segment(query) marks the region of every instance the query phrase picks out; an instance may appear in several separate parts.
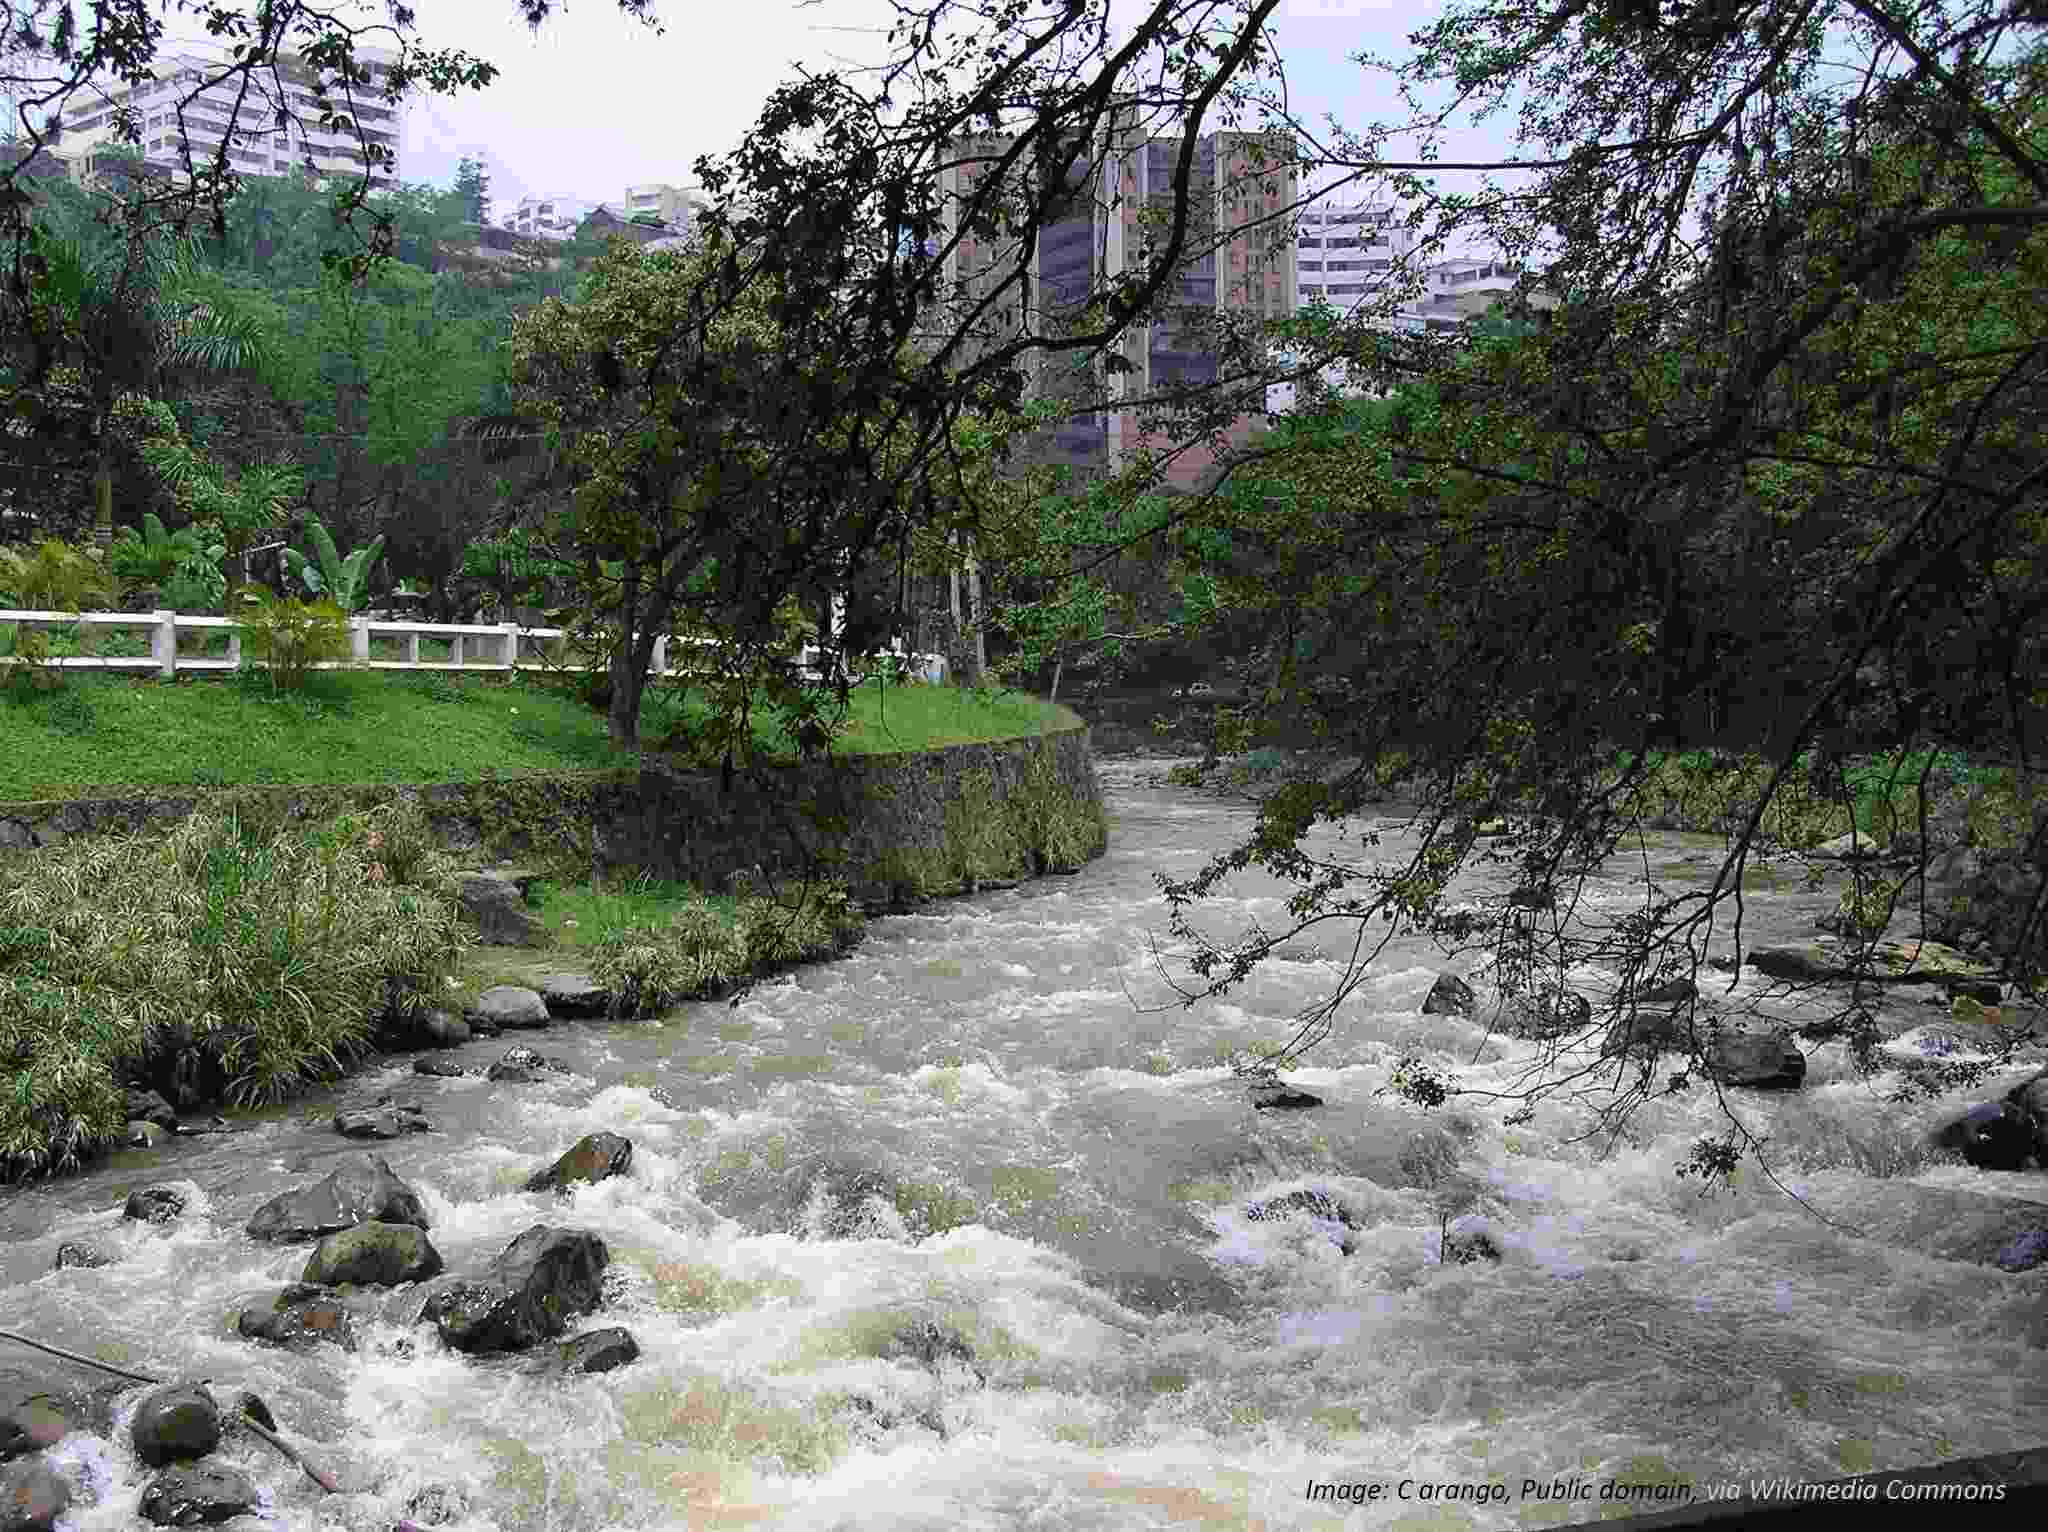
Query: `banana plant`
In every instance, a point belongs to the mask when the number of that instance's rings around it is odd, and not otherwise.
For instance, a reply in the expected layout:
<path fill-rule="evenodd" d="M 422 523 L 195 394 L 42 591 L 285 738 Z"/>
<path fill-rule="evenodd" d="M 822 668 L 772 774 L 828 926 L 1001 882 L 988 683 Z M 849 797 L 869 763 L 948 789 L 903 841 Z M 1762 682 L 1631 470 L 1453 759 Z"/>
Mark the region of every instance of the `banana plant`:
<path fill-rule="evenodd" d="M 283 550 L 285 559 L 312 596 L 325 595 L 345 612 L 356 612 L 367 595 L 367 576 L 378 560 L 385 538 L 380 534 L 368 547 L 356 549 L 345 560 L 339 557 L 335 544 L 321 521 L 315 518 L 309 521 L 308 533 L 318 556 L 318 564 L 302 552 L 288 547 Z"/>

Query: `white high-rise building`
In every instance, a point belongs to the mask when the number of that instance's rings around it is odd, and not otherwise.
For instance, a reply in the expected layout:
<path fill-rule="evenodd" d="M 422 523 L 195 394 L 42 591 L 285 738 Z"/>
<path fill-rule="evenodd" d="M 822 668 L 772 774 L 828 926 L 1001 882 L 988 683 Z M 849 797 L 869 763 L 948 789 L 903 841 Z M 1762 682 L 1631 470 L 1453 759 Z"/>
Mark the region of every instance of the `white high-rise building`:
<path fill-rule="evenodd" d="M 503 222 L 503 227 L 525 236 L 565 241 L 573 237 L 582 223 L 605 204 L 594 200 L 571 197 L 552 196 L 548 197 L 524 197 Z"/>
<path fill-rule="evenodd" d="M 1303 308 L 1321 300 L 1342 313 L 1354 311 L 1384 292 L 1395 279 L 1395 268 L 1410 257 L 1420 242 L 1390 202 L 1317 197 L 1302 211 L 1296 244 L 1299 302 Z M 1412 332 L 1454 330 L 1509 295 L 1521 275 L 1521 267 L 1500 257 L 1481 253 L 1441 258 L 1424 267 L 1425 289 L 1405 299 L 1384 322 L 1391 328 Z M 1269 390 L 1269 408 L 1277 413 L 1293 407 L 1296 386 L 1287 383 Z M 1341 367 L 1325 368 L 1323 376 L 1333 388 L 1349 389 Z"/>
<path fill-rule="evenodd" d="M 230 166 L 242 173 L 272 175 L 309 167 L 322 176 L 360 174 L 366 162 L 361 140 L 380 146 L 391 154 L 373 169 L 377 183 L 394 187 L 402 181 L 401 136 L 403 101 L 395 107 L 384 99 L 384 79 L 397 54 L 358 44 L 355 59 L 372 71 L 372 84 L 357 86 L 352 105 L 339 86 L 329 85 L 329 108 L 356 121 L 357 127 L 322 128 L 313 95 L 313 72 L 293 54 L 281 53 L 275 77 L 267 68 L 251 71 L 237 110 L 238 75 L 200 90 L 201 82 L 223 69 L 225 61 L 194 45 L 158 56 L 155 80 L 131 87 L 117 82 L 89 85 L 75 93 L 62 110 L 60 153 L 75 161 L 89 158 L 94 148 L 116 143 L 114 113 L 129 106 L 142 116 L 141 151 L 146 161 L 182 169 L 183 151 L 188 144 L 195 167 L 211 162 L 225 138 Z M 280 106 L 289 107 L 297 121 L 286 127 L 276 125 Z"/>

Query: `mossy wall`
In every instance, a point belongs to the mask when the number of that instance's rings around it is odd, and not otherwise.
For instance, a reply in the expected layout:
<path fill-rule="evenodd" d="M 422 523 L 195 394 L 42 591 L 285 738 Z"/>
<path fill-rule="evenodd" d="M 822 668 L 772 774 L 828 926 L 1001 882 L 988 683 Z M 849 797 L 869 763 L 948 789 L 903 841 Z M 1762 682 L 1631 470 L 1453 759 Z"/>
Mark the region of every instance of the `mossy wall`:
<path fill-rule="evenodd" d="M 601 825 L 596 857 L 606 866 L 629 866 L 710 888 L 757 866 L 776 879 L 818 873 L 841 881 L 866 905 L 887 905 L 1050 872 L 1074 871 L 1106 847 L 1106 828 L 1086 729 L 1078 728 L 1030 739 L 768 768 L 727 781 L 720 772 L 651 765 L 640 772 L 639 819 Z"/>
<path fill-rule="evenodd" d="M 102 833 L 142 831 L 182 820 L 202 805 L 227 805 L 262 823 L 323 822 L 400 798 L 418 799 L 445 846 L 477 864 L 513 860 L 566 878 L 639 870 L 719 890 L 757 866 L 775 877 L 820 873 L 844 881 L 860 902 L 883 906 L 1049 871 L 1072 871 L 1105 849 L 1106 831 L 1086 729 L 1076 728 L 1035 738 L 736 773 L 729 782 L 719 770 L 682 770 L 656 762 L 639 770 L 521 775 L 462 784 L 283 787 L 148 792 L 49 802 L 0 804 L 0 850 L 26 850 Z"/>

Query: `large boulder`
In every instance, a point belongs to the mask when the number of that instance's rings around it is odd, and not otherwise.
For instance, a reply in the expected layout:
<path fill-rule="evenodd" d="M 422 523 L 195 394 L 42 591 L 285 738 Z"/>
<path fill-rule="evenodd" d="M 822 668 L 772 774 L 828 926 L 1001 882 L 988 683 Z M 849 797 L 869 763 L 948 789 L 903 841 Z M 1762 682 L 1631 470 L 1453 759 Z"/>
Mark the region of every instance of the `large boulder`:
<path fill-rule="evenodd" d="M 551 973 L 541 979 L 541 993 L 548 1011 L 556 1017 L 597 1017 L 606 1014 L 610 1001 L 609 993 L 586 974 L 576 973 Z"/>
<path fill-rule="evenodd" d="M 131 1423 L 131 1436 L 137 1456 L 152 1467 L 160 1467 L 176 1461 L 200 1458 L 217 1448 L 223 1431 L 220 1407 L 203 1384 L 175 1383 L 155 1389 L 138 1404 Z"/>
<path fill-rule="evenodd" d="M 1547 1040 L 1567 1036 L 1588 1027 L 1592 1020 L 1590 1001 L 1574 992 L 1547 986 L 1533 992 L 1505 996 L 1494 1024 L 1500 1030 L 1524 1039 Z"/>
<path fill-rule="evenodd" d="M 533 1370 L 544 1377 L 556 1378 L 605 1372 L 630 1364 L 640 1356 L 640 1348 L 631 1333 L 620 1326 L 585 1332 L 546 1347 L 534 1360 Z"/>
<path fill-rule="evenodd" d="M 247 1475 L 227 1465 L 208 1463 L 176 1466 L 157 1474 L 146 1487 L 140 1501 L 140 1514 L 157 1525 L 177 1527 L 222 1523 L 255 1511 L 259 1502 L 258 1490 Z"/>
<path fill-rule="evenodd" d="M 304 1352 L 322 1345 L 334 1345 L 349 1353 L 357 1349 L 356 1320 L 337 1295 L 328 1289 L 301 1283 L 285 1288 L 268 1308 L 252 1307 L 241 1311 L 236 1328 L 243 1337 Z"/>
<path fill-rule="evenodd" d="M 1930 865 L 1927 928 L 1930 935 L 1974 952 L 2002 955 L 2011 950 L 2029 917 L 2044 877 L 2043 867 L 2027 860 L 2024 849 L 1978 849 L 1955 857 L 1944 881 Z M 2028 952 L 2037 963 L 2048 960 L 2048 932 L 2035 930 Z"/>
<path fill-rule="evenodd" d="M 1874 944 L 1867 967 L 1859 966 L 1859 949 L 1853 944 L 1817 942 L 1803 946 L 1773 946 L 1752 950 L 1746 963 L 1768 977 L 1793 984 L 1872 982 L 1881 984 L 1939 986 L 1956 993 L 1968 994 L 1986 1004 L 1998 1004 L 2002 992 L 1989 967 L 1946 945 L 1931 940 L 1885 941 Z"/>
<path fill-rule="evenodd" d="M 432 1131 L 432 1125 L 420 1108 L 409 1103 L 399 1103 L 386 1095 L 370 1106 L 347 1109 L 336 1114 L 333 1127 L 345 1137 L 393 1140 L 408 1133 Z"/>
<path fill-rule="evenodd" d="M 496 1257 L 482 1277 L 449 1282 L 430 1296 L 420 1312 L 419 1320 L 433 1323 L 447 1345 L 466 1353 L 521 1351 L 566 1332 L 568 1318 L 593 1311 L 602 1299 L 602 1276 L 610 1258 L 603 1240 L 588 1231 L 558 1229 L 538 1223 L 519 1235 Z"/>
<path fill-rule="evenodd" d="M 154 1090 L 131 1088 L 125 1091 L 125 1115 L 127 1119 L 150 1122 L 167 1131 L 175 1130 L 178 1125 L 178 1117 L 170 1103 Z"/>
<path fill-rule="evenodd" d="M 547 945 L 545 928 L 526 906 L 518 882 L 492 873 L 464 873 L 459 880 L 458 897 L 465 914 L 477 928 L 481 939 L 485 944 L 536 947 Z"/>
<path fill-rule="evenodd" d="M 419 1019 L 416 1030 L 421 1041 L 438 1047 L 455 1047 L 469 1042 L 474 1034 L 469 1023 L 447 1011 L 438 1009 L 427 1012 Z"/>
<path fill-rule="evenodd" d="M 564 1193 L 577 1183 L 593 1184 L 625 1172 L 630 1166 L 633 1144 L 622 1136 L 606 1132 L 598 1132 L 586 1136 L 565 1152 L 546 1170 L 535 1173 L 525 1184 L 526 1191 L 554 1190 Z"/>
<path fill-rule="evenodd" d="M 189 1183 L 157 1183 L 133 1189 L 123 1207 L 123 1219 L 155 1223 L 170 1223 L 182 1216 L 188 1204 Z"/>
<path fill-rule="evenodd" d="M 253 1239 L 281 1243 L 310 1242 L 367 1221 L 410 1224 L 425 1229 L 430 1223 L 419 1195 L 394 1174 L 383 1157 L 362 1152 L 351 1156 L 327 1177 L 308 1186 L 282 1194 L 261 1206 L 248 1222 L 247 1232 Z"/>
<path fill-rule="evenodd" d="M 1718 1031 L 1706 1038 L 1702 1052 L 1706 1070 L 1723 1085 L 1776 1090 L 1796 1090 L 1802 1085 L 1807 1068 L 1804 1054 L 1785 1038 L 1768 1032 Z"/>
<path fill-rule="evenodd" d="M 546 1073 L 566 1071 L 566 1066 L 561 1061 L 545 1058 L 533 1049 L 522 1046 L 514 1046 L 486 1070 L 486 1078 L 494 1082 L 529 1083 Z"/>
<path fill-rule="evenodd" d="M 433 1278 L 443 1270 L 443 1260 L 422 1229 L 412 1225 L 369 1221 L 323 1238 L 304 1267 L 301 1280 L 308 1284 L 336 1285 L 346 1283 L 365 1285 L 392 1286 Z"/>
<path fill-rule="evenodd" d="M 1446 972 L 1438 975 L 1421 1007 L 1423 1014 L 1446 1014 L 1470 1017 L 1473 1013 L 1476 1005 L 1475 993 L 1467 982 L 1454 974 Z"/>
<path fill-rule="evenodd" d="M 71 1505 L 73 1496 L 71 1485 L 43 1458 L 37 1457 L 0 1467 L 0 1532 L 52 1532 Z"/>
<path fill-rule="evenodd" d="M 2026 1113 L 2030 1123 L 2036 1157 L 2044 1168 L 2048 1168 L 2048 1070 L 2044 1070 L 2012 1088 L 2003 1099 Z"/>
<path fill-rule="evenodd" d="M 2005 1171 L 2021 1170 L 2036 1150 L 2036 1124 L 2028 1109 L 2012 1100 L 1977 1104 L 1933 1133 L 1932 1140 L 1936 1147 L 1960 1152 L 1969 1163 L 1978 1168 Z"/>
<path fill-rule="evenodd" d="M 470 1013 L 486 1027 L 499 1030 L 540 1028 L 548 1025 L 551 1019 L 547 1005 L 541 994 L 527 987 L 514 985 L 497 985 L 487 989 L 479 995 Z"/>
<path fill-rule="evenodd" d="M 62 1390 L 50 1391 L 0 1389 L 0 1463 L 29 1455 L 54 1446 L 74 1430 L 101 1436 L 111 1435 L 119 1401 L 132 1389 L 132 1383 L 108 1382 Z"/>

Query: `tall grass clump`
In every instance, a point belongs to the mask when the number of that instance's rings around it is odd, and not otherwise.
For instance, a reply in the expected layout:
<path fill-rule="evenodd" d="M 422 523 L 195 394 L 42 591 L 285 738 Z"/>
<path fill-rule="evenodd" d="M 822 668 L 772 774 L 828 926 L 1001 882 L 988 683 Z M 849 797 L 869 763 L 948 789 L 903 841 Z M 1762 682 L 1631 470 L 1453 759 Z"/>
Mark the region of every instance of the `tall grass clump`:
<path fill-rule="evenodd" d="M 198 812 L 167 833 L 96 838 L 0 865 L 0 1056 L 14 1083 L 0 1107 L 0 1179 L 66 1170 L 122 1133 L 125 1083 L 150 1084 L 171 1093 L 247 1106 L 275 1102 L 338 1075 L 347 1061 L 368 1051 L 385 1019 L 426 1005 L 471 939 L 461 923 L 451 874 L 415 805 L 398 804 L 314 830 L 269 828 L 230 809 Z"/>
<path fill-rule="evenodd" d="M 726 909 L 702 896 L 687 902 L 664 922 L 642 923 L 609 931 L 591 946 L 589 969 L 593 981 L 611 994 L 613 1017 L 654 1017 L 684 1001 L 718 996 L 748 977 L 790 964 L 841 954 L 859 941 L 863 919 L 841 885 L 824 884 L 791 891 L 775 899 L 746 895 Z"/>

